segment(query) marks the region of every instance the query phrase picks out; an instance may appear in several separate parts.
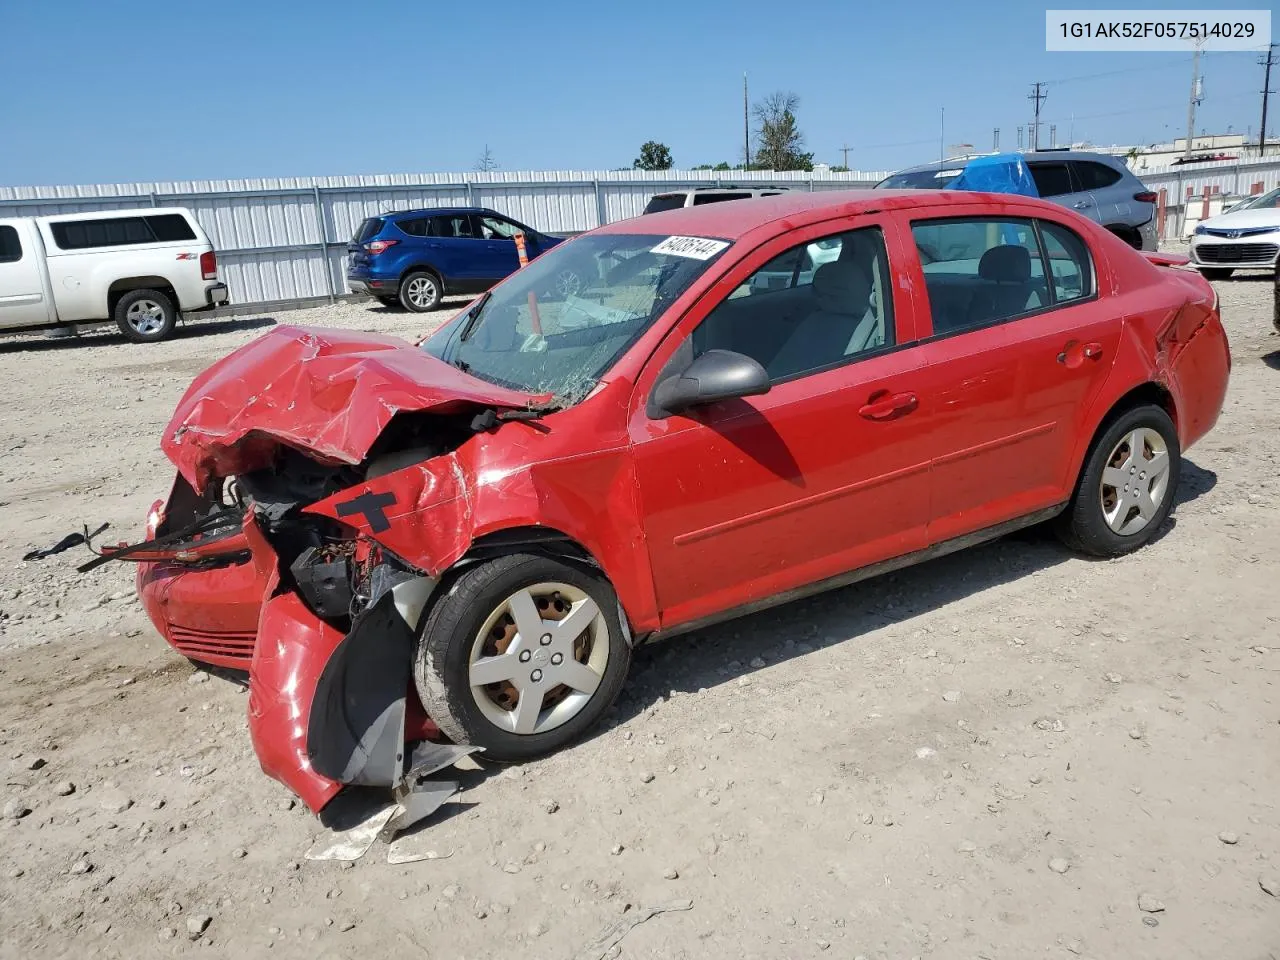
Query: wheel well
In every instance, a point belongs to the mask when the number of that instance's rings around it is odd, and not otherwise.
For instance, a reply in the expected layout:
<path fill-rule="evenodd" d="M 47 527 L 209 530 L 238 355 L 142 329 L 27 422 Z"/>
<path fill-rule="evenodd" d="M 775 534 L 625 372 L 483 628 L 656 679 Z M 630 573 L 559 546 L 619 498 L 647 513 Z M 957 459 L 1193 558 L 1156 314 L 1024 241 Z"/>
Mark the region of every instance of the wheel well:
<path fill-rule="evenodd" d="M 180 312 L 181 308 L 175 289 L 167 279 L 159 276 L 144 276 L 140 277 L 123 278 L 115 281 L 108 287 L 108 316 L 113 316 L 119 300 L 126 294 L 134 290 L 147 289 L 155 290 L 164 294 L 169 298 L 176 312 Z"/>
<path fill-rule="evenodd" d="M 412 273 L 422 271 L 432 274 L 437 280 L 443 284 L 443 276 L 437 269 L 427 264 L 414 264 L 403 270 L 400 276 L 400 281 L 403 282 L 406 277 Z"/>
<path fill-rule="evenodd" d="M 1178 413 L 1172 396 L 1166 388 L 1156 382 L 1147 382 L 1134 388 L 1119 398 L 1111 407 L 1097 426 L 1086 453 L 1086 459 L 1090 454 L 1096 441 L 1116 419 L 1135 407 L 1149 404 L 1161 407 L 1170 417 L 1176 429 L 1178 425 Z"/>
<path fill-rule="evenodd" d="M 1141 236 L 1138 230 L 1132 227 L 1125 225 L 1109 225 L 1105 228 L 1136 249 L 1141 249 Z"/>
<path fill-rule="evenodd" d="M 553 528 L 542 526 L 525 526 L 508 528 L 492 532 L 475 539 L 459 563 L 488 559 L 513 552 L 530 553 L 540 553 L 558 559 L 567 559 L 590 566 L 597 571 L 601 570 L 600 565 L 587 549 L 568 535 Z"/>

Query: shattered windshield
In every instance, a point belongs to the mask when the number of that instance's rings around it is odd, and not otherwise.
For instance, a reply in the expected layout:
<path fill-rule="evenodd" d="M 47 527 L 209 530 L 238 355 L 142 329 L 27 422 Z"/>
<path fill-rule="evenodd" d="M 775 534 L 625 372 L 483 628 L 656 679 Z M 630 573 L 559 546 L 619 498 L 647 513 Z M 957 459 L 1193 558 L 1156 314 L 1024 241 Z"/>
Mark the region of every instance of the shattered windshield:
<path fill-rule="evenodd" d="M 715 238 L 602 234 L 586 235 L 561 244 L 534 260 L 427 339 L 422 348 L 432 355 L 486 381 L 533 394 L 552 394 L 560 404 L 572 404 L 586 396 L 605 372 L 679 295 L 731 245 Z"/>

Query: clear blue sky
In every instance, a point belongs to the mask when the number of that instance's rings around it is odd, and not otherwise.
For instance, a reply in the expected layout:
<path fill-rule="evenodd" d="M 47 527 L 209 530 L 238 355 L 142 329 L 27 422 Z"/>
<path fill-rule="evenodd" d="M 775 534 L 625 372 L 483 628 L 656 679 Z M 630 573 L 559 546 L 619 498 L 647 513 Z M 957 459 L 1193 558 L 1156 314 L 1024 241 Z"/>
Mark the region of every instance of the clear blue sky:
<path fill-rule="evenodd" d="M 209 178 L 471 170 L 487 144 L 503 170 L 608 168 L 629 165 L 645 139 L 668 143 L 679 167 L 741 158 L 743 74 L 748 71 L 752 99 L 780 88 L 799 94 L 799 124 L 816 159 L 839 164 L 847 141 L 853 168 L 876 171 L 937 157 L 940 108 L 945 108 L 945 142 L 989 149 L 998 125 L 1003 147 L 1016 146 L 1016 128 L 1030 119 L 1030 82 L 1051 81 L 1042 115 L 1059 133 L 1100 143 L 1164 141 L 1185 132 L 1190 53 L 1046 53 L 1043 5 L 1020 0 L 914 0 L 902 3 L 815 0 L 791 5 L 743 0 L 734 3 L 402 0 L 398 2 L 98 0 L 0 0 L 0 185 Z M 1258 132 L 1262 75 L 1255 53 L 1205 54 L 1205 88 L 1196 128 Z M 1280 98 L 1273 98 L 1271 130 L 1280 129 Z M 1219 8 L 1266 5 L 1227 0 Z M 1114 6 L 1166 7 L 1129 0 Z"/>

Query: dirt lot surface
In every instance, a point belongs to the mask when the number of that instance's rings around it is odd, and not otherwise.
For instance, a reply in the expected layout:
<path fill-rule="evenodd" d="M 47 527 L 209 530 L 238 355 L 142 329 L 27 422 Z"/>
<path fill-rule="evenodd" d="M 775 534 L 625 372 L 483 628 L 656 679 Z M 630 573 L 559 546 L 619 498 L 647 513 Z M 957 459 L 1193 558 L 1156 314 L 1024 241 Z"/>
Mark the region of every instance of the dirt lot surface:
<path fill-rule="evenodd" d="M 159 432 L 188 381 L 209 362 L 263 332 L 272 317 L 195 324 L 174 342 L 143 348 L 103 334 L 72 341 L 0 341 L 0 377 L 10 385 L 0 418 L 0 737 L 4 814 L 0 822 L 0 954 L 7 957 L 362 956 L 574 958 L 612 922 L 685 897 L 693 909 L 658 915 L 625 935 L 623 958 L 1205 958 L 1280 958 L 1280 339 L 1271 332 L 1271 281 L 1251 277 L 1218 284 L 1236 361 L 1227 406 L 1216 430 L 1188 454 L 1176 517 L 1149 549 L 1114 563 L 1077 559 L 1039 530 L 638 652 L 630 683 L 607 728 L 576 748 L 525 767 L 464 773 L 466 791 L 417 835 L 440 859 L 392 867 L 381 844 L 354 866 L 303 860 L 319 823 L 259 769 L 247 738 L 243 690 L 194 669 L 163 644 L 135 601 L 126 564 L 76 576 L 82 550 L 24 564 L 23 553 L 105 520 L 119 538 L 136 536 L 150 502 L 166 493 L 172 471 L 158 451 Z M 424 319 L 358 304 L 280 314 L 278 321 L 414 334 Z"/>

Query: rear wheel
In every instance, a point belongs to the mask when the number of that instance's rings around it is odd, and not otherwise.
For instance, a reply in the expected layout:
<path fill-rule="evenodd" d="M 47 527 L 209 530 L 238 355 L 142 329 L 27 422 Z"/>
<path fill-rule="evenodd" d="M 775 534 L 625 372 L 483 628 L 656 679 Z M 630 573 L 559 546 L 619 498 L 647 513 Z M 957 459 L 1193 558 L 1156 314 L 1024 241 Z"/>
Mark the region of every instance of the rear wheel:
<path fill-rule="evenodd" d="M 115 307 L 114 318 L 123 335 L 132 341 L 141 343 L 156 342 L 165 339 L 171 335 L 176 326 L 177 314 L 174 305 L 167 295 L 157 290 L 142 289 L 131 291 L 122 296 Z"/>
<path fill-rule="evenodd" d="M 1180 474 L 1180 450 L 1176 430 L 1167 412 L 1156 405 L 1141 405 L 1119 416 L 1095 441 L 1068 509 L 1058 518 L 1058 534 L 1068 546 L 1095 556 L 1112 557 L 1126 554 L 1150 542 L 1172 509 Z"/>
<path fill-rule="evenodd" d="M 461 573 L 431 610 L 421 633 L 414 671 L 417 690 L 428 715 L 456 742 L 482 746 L 490 759 L 516 761 L 544 755 L 571 743 L 597 723 L 622 690 L 631 654 L 622 628 L 617 597 L 606 579 L 583 568 L 539 555 L 518 553 L 474 566 Z"/>
<path fill-rule="evenodd" d="M 1234 268 L 1209 268 L 1199 267 L 1198 269 L 1206 280 L 1225 280 L 1230 278 L 1234 272 Z"/>
<path fill-rule="evenodd" d="M 433 273 L 426 271 L 414 271 L 403 278 L 399 292 L 399 302 L 406 309 L 413 312 L 427 312 L 438 307 L 443 295 L 442 283 Z"/>

